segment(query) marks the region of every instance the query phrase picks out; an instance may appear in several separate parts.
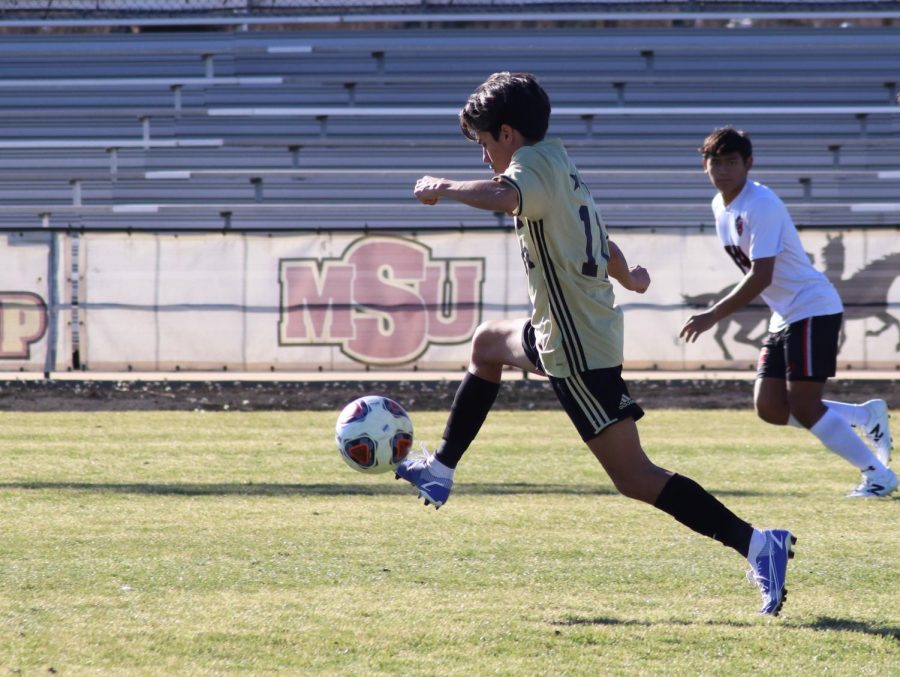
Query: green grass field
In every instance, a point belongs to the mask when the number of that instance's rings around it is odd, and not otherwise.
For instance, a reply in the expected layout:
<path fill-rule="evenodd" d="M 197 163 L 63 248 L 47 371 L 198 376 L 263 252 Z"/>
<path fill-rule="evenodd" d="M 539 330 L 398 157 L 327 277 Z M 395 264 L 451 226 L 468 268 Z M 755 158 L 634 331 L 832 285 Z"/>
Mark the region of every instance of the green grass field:
<path fill-rule="evenodd" d="M 452 500 L 439 511 L 424 508 L 411 489 L 389 475 L 357 475 L 342 463 L 332 441 L 335 413 L 0 413 L 0 669 L 6 674 L 211 675 L 215 674 L 370 675 L 896 675 L 900 658 L 900 500 L 844 500 L 858 474 L 800 430 L 767 427 L 748 412 L 653 411 L 639 424 L 644 444 L 654 461 L 698 480 L 740 515 L 760 526 L 787 526 L 800 538 L 787 582 L 790 594 L 780 619 L 760 617 L 758 592 L 744 578 L 746 563 L 732 551 L 690 532 L 659 511 L 619 496 L 560 412 L 494 412 L 460 468 Z M 443 428 L 443 413 L 414 414 L 417 439 L 434 444 Z"/>

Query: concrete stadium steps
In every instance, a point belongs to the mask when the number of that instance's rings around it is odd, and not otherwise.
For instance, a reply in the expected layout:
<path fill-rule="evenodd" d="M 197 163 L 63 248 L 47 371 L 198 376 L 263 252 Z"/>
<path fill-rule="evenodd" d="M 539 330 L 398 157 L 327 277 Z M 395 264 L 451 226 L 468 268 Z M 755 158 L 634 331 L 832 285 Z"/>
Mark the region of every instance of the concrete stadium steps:
<path fill-rule="evenodd" d="M 488 176 L 477 147 L 464 143 L 454 116 L 472 88 L 494 69 L 535 70 L 551 94 L 555 110 L 550 133 L 563 137 L 611 224 L 643 226 L 708 224 L 711 188 L 700 170 L 696 148 L 712 128 L 730 123 L 752 132 L 756 150 L 755 177 L 777 189 L 801 225 L 898 224 L 897 181 L 879 179 L 877 172 L 900 169 L 900 109 L 896 101 L 900 62 L 900 32 L 894 27 L 857 29 L 759 28 L 731 30 L 696 28 L 678 29 L 548 29 L 527 32 L 485 28 L 421 30 L 195 32 L 92 35 L 9 35 L 0 42 L 0 203 L 0 224 L 46 218 L 52 226 L 65 221 L 143 227 L 164 223 L 216 229 L 227 211 L 229 227 L 351 227 L 362 223 L 448 227 L 461 223 L 498 225 L 498 218 L 457 208 L 423 209 L 410 196 L 416 173 L 458 172 L 459 177 Z M 194 171 L 187 179 L 148 178 L 149 172 Z M 306 175 L 273 173 L 296 168 Z M 300 110 L 273 115 L 274 108 Z"/>

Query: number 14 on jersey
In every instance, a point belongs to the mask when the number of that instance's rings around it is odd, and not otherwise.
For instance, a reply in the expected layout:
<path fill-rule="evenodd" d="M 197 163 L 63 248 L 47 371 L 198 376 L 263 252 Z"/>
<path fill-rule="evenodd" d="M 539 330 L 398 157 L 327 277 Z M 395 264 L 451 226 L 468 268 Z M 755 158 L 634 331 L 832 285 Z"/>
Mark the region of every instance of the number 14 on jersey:
<path fill-rule="evenodd" d="M 596 212 L 593 213 L 596 223 L 592 220 L 591 211 L 587 205 L 582 205 L 579 209 L 579 215 L 584 227 L 585 237 L 585 251 L 587 260 L 582 263 L 582 274 L 591 277 L 598 277 L 598 268 L 594 243 L 594 236 L 595 228 L 598 235 L 599 254 L 605 261 L 609 261 L 609 247 L 606 233 L 599 216 Z"/>

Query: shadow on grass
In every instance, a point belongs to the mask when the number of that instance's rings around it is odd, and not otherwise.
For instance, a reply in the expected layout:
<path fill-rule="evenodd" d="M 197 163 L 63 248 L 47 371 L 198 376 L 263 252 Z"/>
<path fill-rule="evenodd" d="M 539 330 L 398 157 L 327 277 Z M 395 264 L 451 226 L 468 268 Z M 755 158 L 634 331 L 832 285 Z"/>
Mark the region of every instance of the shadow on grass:
<path fill-rule="evenodd" d="M 14 482 L 0 483 L 0 490 L 49 490 L 156 495 L 193 496 L 351 496 L 362 495 L 371 496 L 408 494 L 414 490 L 407 483 L 393 482 L 390 474 L 384 474 L 384 482 L 363 484 L 319 483 L 309 484 L 255 483 L 114 483 L 62 482 Z M 619 493 L 610 485 L 562 484 L 545 484 L 521 482 L 505 483 L 467 483 L 456 485 L 453 490 L 454 495 L 471 495 L 476 496 L 535 495 L 613 496 Z M 721 496 L 764 496 L 762 492 L 726 491 L 713 492 Z"/>
<path fill-rule="evenodd" d="M 883 626 L 869 622 L 838 618 L 824 616 L 817 618 L 814 622 L 810 623 L 793 626 L 811 629 L 819 631 L 837 631 L 862 633 L 877 636 L 882 636 L 890 638 L 897 642 L 900 642 L 900 627 Z"/>
<path fill-rule="evenodd" d="M 400 481 L 394 482 L 392 477 L 385 475 L 385 482 L 361 484 L 320 483 L 312 484 L 248 483 L 209 483 L 97 483 L 75 482 L 36 482 L 0 483 L 0 490 L 68 491 L 156 495 L 193 496 L 349 496 L 411 495 L 414 490 L 409 484 Z M 513 483 L 475 483 L 454 487 L 454 495 L 618 495 L 612 487 L 591 485 Z"/>
<path fill-rule="evenodd" d="M 641 626 L 648 627 L 660 624 L 647 621 L 643 621 L 632 619 L 619 619 L 603 616 L 597 616 L 595 617 L 572 617 L 560 620 L 550 621 L 550 625 L 567 627 L 588 626 Z"/>
<path fill-rule="evenodd" d="M 754 627 L 758 623 L 750 622 L 722 621 L 692 621 L 673 619 L 657 622 L 629 619 L 621 619 L 605 616 L 595 617 L 572 617 L 555 621 L 551 621 L 550 625 L 567 627 L 588 626 L 641 626 L 645 627 L 660 626 L 690 626 L 694 625 L 740 627 Z M 891 638 L 896 641 L 900 641 L 900 628 L 875 624 L 869 622 L 829 617 L 820 617 L 809 623 L 795 623 L 788 621 L 783 623 L 786 627 L 812 630 L 822 632 L 852 632 Z"/>

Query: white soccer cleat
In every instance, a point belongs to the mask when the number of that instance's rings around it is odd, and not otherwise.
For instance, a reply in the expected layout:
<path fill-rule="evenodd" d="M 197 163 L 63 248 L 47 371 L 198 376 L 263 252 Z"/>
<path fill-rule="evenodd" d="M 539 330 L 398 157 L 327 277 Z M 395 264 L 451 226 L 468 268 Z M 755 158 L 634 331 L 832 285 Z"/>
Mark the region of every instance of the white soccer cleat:
<path fill-rule="evenodd" d="M 897 489 L 898 485 L 898 477 L 891 469 L 886 468 L 882 471 L 877 471 L 872 467 L 862 473 L 862 477 L 861 482 L 846 496 L 852 498 L 869 498 L 886 497 Z"/>
<path fill-rule="evenodd" d="M 892 439 L 889 424 L 889 414 L 886 402 L 881 399 L 873 399 L 863 404 L 868 413 L 868 418 L 866 423 L 862 428 L 865 437 L 872 446 L 875 454 L 882 464 L 887 465 L 891 459 Z"/>

